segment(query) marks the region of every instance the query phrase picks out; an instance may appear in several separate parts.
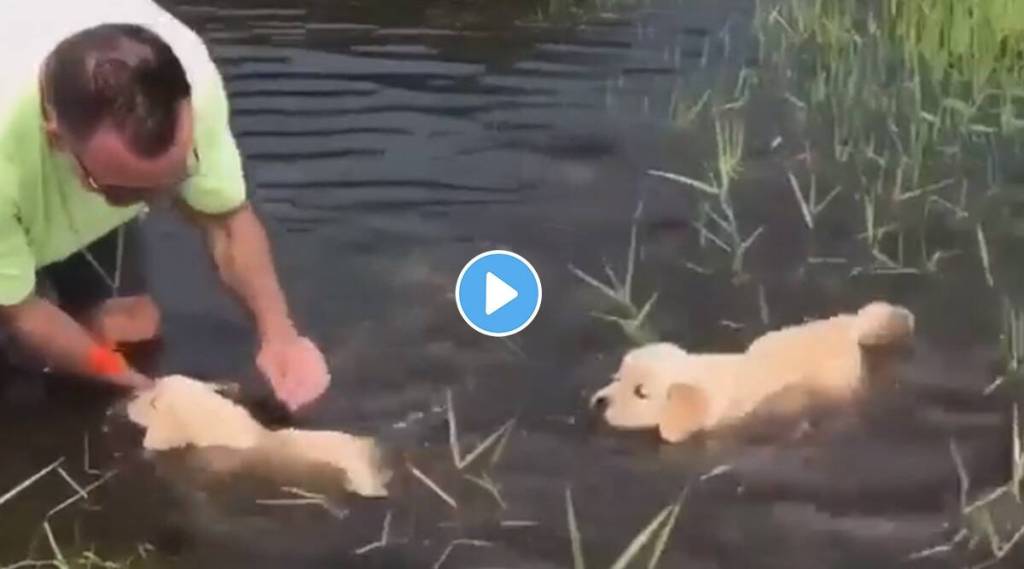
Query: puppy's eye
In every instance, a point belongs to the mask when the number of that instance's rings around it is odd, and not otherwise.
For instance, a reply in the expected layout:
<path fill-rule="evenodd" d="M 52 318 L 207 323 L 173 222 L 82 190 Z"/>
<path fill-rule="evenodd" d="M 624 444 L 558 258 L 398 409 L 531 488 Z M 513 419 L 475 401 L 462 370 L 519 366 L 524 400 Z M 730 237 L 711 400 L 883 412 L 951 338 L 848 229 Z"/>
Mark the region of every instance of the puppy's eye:
<path fill-rule="evenodd" d="M 634 389 L 634 395 L 641 399 L 648 399 L 648 393 L 643 385 L 637 385 Z"/>

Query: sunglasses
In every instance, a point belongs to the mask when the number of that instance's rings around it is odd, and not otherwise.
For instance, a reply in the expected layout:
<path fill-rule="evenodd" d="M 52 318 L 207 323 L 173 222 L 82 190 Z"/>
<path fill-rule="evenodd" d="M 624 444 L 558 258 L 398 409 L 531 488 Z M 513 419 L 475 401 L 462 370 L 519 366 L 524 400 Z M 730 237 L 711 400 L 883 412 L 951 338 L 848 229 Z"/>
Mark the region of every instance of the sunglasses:
<path fill-rule="evenodd" d="M 146 187 L 100 184 L 86 167 L 80 157 L 75 153 L 71 153 L 77 165 L 85 177 L 86 182 L 92 190 L 103 195 L 111 204 L 126 205 L 142 202 L 153 203 L 161 200 L 154 198 L 164 198 L 169 199 L 177 195 L 187 181 L 197 174 L 200 160 L 197 149 L 193 146 L 191 159 L 187 167 L 187 173 L 180 180 L 169 186 L 161 187 Z"/>

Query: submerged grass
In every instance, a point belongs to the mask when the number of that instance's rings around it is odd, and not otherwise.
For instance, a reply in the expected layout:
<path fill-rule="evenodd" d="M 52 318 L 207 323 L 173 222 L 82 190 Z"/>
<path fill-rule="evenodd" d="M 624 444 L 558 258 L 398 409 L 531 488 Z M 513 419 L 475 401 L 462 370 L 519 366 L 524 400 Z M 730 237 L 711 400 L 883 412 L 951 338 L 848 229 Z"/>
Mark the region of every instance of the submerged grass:
<path fill-rule="evenodd" d="M 644 205 L 640 203 L 634 214 L 631 229 L 624 277 L 620 279 L 611 267 L 606 263 L 604 268 L 609 280 L 608 285 L 570 264 L 569 270 L 585 283 L 597 290 L 607 299 L 611 301 L 616 309 L 625 313 L 625 316 L 606 313 L 595 313 L 595 317 L 617 324 L 632 342 L 639 344 L 655 341 L 659 338 L 657 333 L 650 324 L 649 317 L 658 297 L 658 292 L 653 293 L 641 307 L 634 300 L 634 278 L 638 251 L 637 231 Z"/>
<path fill-rule="evenodd" d="M 299 488 L 289 487 L 280 488 L 285 493 L 297 496 L 296 498 L 272 498 L 255 500 L 257 504 L 276 507 L 288 507 L 313 505 L 318 506 L 324 510 L 329 514 L 339 520 L 343 520 L 347 518 L 349 514 L 348 510 L 342 509 L 326 496 L 321 494 L 309 492 Z"/>
<path fill-rule="evenodd" d="M 505 444 L 513 429 L 516 421 L 513 417 L 479 443 L 469 454 L 463 457 L 459 440 L 458 425 L 451 389 L 446 394 L 446 406 L 448 411 L 449 443 L 453 463 L 457 469 L 461 471 L 474 462 L 488 450 L 494 447 L 491 462 L 491 467 L 499 460 Z"/>
<path fill-rule="evenodd" d="M 662 509 L 631 541 L 610 567 L 610 569 L 623 569 L 634 566 L 644 548 L 654 540 L 650 555 L 645 566 L 649 569 L 654 569 L 658 567 L 663 554 L 682 507 L 685 490 L 678 500 Z M 574 569 L 587 569 L 582 544 L 582 540 L 571 490 L 567 487 L 565 495 L 567 518 Z"/>
<path fill-rule="evenodd" d="M 954 226 L 967 217 L 973 222 L 983 269 L 990 284 L 994 284 L 989 255 L 977 211 L 983 211 L 985 201 L 1000 190 L 1000 172 L 990 167 L 984 176 L 974 175 L 976 162 L 1000 163 L 1000 153 L 1013 152 L 1019 139 L 1020 94 L 1024 88 L 1024 55 L 1020 47 L 1024 4 L 995 0 L 925 0 L 917 3 L 894 0 L 759 0 L 755 22 L 765 65 L 763 71 L 780 96 L 794 102 L 794 115 L 808 159 L 823 176 L 841 181 L 821 204 L 844 198 L 858 201 L 863 215 L 863 239 L 872 260 L 869 269 L 933 271 L 945 254 L 929 246 L 926 231 L 955 213 Z M 806 226 L 813 232 L 820 210 L 794 175 L 789 180 Z M 812 196 L 817 178 L 812 169 L 810 183 Z M 830 154 L 809 150 L 831 146 Z"/>
<path fill-rule="evenodd" d="M 906 59 L 916 65 L 923 61 L 938 82 L 965 86 L 971 98 L 975 100 L 994 84 L 1019 85 L 1024 77 L 1024 5 L 1016 0 L 920 0 L 916 2 L 885 0 L 884 7 L 889 13 L 884 30 L 890 36 L 899 38 Z"/>
<path fill-rule="evenodd" d="M 97 479 L 87 484 L 81 484 L 61 466 L 66 460 L 62 457 L 23 481 L 0 497 L 0 506 L 13 499 L 40 480 L 54 472 L 74 491 L 72 496 L 59 503 L 46 512 L 40 525 L 40 530 L 52 557 L 45 559 L 27 559 L 7 566 L 2 569 L 17 569 L 31 567 L 52 567 L 58 569 L 124 569 L 137 566 L 137 562 L 145 563 L 147 558 L 146 547 L 139 546 L 138 555 L 119 561 L 104 560 L 91 548 L 69 548 L 61 546 L 51 524 L 59 514 L 74 504 L 90 497 L 90 493 L 116 475 L 116 471 L 104 472 L 86 468 L 86 474 L 97 474 Z"/>
<path fill-rule="evenodd" d="M 958 475 L 960 513 L 959 527 L 952 539 L 943 544 L 911 555 L 910 560 L 946 555 L 961 547 L 971 551 L 980 551 L 986 556 L 985 560 L 974 565 L 969 569 L 985 569 L 1002 562 L 1017 550 L 1019 544 L 1024 538 L 1024 502 L 1022 498 L 1022 483 L 1024 479 L 1024 449 L 1021 442 L 1021 428 L 1018 407 L 1013 408 L 1011 464 L 1012 472 L 1011 479 L 1006 483 L 986 492 L 973 502 L 968 500 L 971 493 L 970 477 L 955 441 L 950 441 L 950 451 Z"/>
<path fill-rule="evenodd" d="M 676 182 L 705 193 L 699 216 L 694 220 L 694 225 L 700 232 L 702 245 L 710 242 L 731 256 L 731 269 L 736 274 L 742 274 L 744 266 L 744 258 L 748 250 L 765 228 L 760 227 L 749 233 L 744 232 L 737 217 L 733 191 L 734 184 L 742 174 L 745 137 L 746 132 L 743 120 L 730 111 L 742 106 L 749 92 L 751 81 L 746 69 L 740 73 L 735 93 L 741 98 L 737 101 L 715 109 L 713 121 L 716 147 L 715 162 L 709 166 L 708 182 L 681 174 L 649 169 L 649 174 Z"/>
<path fill-rule="evenodd" d="M 8 491 L 0 497 L 0 506 L 9 501 L 52 471 L 58 468 L 65 459 L 62 457 L 23 481 Z"/>

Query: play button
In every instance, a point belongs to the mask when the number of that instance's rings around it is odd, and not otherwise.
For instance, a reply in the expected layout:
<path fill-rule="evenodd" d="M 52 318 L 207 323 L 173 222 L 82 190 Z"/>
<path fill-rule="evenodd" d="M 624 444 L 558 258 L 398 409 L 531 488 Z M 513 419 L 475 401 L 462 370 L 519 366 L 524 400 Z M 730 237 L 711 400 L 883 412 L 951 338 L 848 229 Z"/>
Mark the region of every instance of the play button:
<path fill-rule="evenodd" d="M 478 255 L 467 263 L 460 274 L 456 286 L 455 294 L 457 306 L 460 314 L 470 327 L 483 334 L 495 337 L 511 336 L 526 328 L 537 315 L 541 302 L 541 284 L 537 273 L 530 263 L 517 254 L 501 250 L 493 250 Z"/>
<path fill-rule="evenodd" d="M 485 286 L 485 314 L 489 316 L 509 303 L 519 296 L 519 292 L 513 288 L 489 271 L 486 275 Z"/>

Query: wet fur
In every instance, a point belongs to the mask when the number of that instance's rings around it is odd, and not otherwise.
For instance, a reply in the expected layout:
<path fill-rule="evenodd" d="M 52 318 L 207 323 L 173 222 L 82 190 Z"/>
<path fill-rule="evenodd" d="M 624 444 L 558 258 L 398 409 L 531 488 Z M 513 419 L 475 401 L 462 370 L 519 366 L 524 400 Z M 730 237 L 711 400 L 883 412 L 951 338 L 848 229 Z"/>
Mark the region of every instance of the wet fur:
<path fill-rule="evenodd" d="M 373 439 L 350 435 L 344 432 L 294 429 L 269 430 L 256 420 L 246 409 L 220 394 L 215 386 L 180 375 L 159 378 L 154 387 L 137 394 L 127 405 L 127 415 L 135 423 L 145 429 L 143 446 L 152 451 L 187 449 L 212 472 L 223 473 L 250 471 L 274 478 L 305 478 L 306 474 L 333 472 L 334 476 L 350 490 L 364 496 L 378 497 L 387 495 L 386 485 L 391 474 L 382 463 L 382 454 Z"/>
<path fill-rule="evenodd" d="M 915 317 L 905 308 L 882 302 L 871 302 L 854 314 L 844 314 L 791 326 L 770 332 L 754 341 L 744 353 L 690 354 L 670 343 L 653 343 L 630 351 L 624 358 L 612 382 L 595 394 L 591 401 L 593 407 L 602 407 L 603 420 L 615 429 L 656 429 L 664 441 L 674 443 L 684 441 L 697 433 L 741 425 L 754 419 L 800 419 L 816 407 L 844 409 L 860 399 L 870 388 L 869 351 L 908 345 L 913 335 Z"/>

